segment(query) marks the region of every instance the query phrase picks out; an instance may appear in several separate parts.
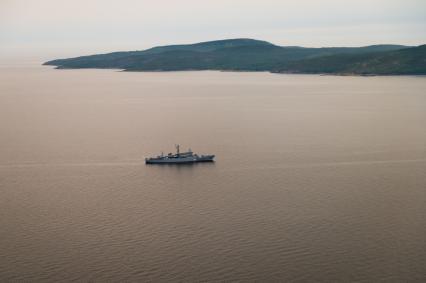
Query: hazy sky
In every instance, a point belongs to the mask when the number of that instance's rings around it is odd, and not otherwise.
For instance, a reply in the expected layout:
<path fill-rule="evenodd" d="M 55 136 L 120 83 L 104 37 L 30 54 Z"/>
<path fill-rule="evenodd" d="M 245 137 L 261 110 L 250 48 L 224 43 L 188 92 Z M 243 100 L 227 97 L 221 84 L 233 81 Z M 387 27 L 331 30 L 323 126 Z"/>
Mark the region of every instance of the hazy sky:
<path fill-rule="evenodd" d="M 257 0 L 116 0 L 0 0 L 0 57 L 25 56 L 29 57 L 35 55 L 45 58 L 78 55 L 96 52 L 143 49 L 160 44 L 187 43 L 227 38 L 246 37 L 266 40 L 279 45 L 324 46 L 358 46 L 382 43 L 417 45 L 426 43 L 426 0 Z"/>

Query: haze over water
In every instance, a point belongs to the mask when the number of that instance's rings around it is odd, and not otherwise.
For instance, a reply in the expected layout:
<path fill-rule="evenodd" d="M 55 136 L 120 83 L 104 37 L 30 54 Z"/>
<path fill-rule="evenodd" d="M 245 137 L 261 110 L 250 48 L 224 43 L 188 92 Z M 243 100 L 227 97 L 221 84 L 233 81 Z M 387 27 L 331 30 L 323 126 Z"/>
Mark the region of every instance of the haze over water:
<path fill-rule="evenodd" d="M 425 282 L 426 194 L 426 77 L 353 77 L 256 73 L 202 72 L 133 73 L 108 70 L 56 70 L 36 64 L 0 65 L 0 281 L 126 281 L 189 282 L 210 281 Z M 173 151 L 176 143 L 197 153 L 216 154 L 216 163 L 190 166 L 145 166 L 144 157 Z"/>

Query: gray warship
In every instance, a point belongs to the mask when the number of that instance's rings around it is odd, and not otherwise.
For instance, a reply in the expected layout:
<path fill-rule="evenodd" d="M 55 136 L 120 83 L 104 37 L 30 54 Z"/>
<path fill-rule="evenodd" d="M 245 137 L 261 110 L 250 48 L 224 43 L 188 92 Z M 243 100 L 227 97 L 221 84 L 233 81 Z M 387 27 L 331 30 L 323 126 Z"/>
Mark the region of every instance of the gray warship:
<path fill-rule="evenodd" d="M 162 154 L 156 157 L 145 158 L 145 163 L 148 164 L 184 164 L 202 162 L 213 162 L 215 155 L 198 155 L 193 153 L 190 148 L 187 152 L 180 152 L 180 146 L 175 144 L 176 150 L 175 154 L 170 153 L 166 155 Z"/>

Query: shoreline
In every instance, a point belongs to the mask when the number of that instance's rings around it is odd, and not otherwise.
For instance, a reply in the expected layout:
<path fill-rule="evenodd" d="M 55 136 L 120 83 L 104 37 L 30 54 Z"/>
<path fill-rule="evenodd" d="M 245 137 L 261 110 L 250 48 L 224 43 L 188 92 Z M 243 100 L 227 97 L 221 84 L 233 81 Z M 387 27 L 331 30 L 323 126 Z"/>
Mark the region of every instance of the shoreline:
<path fill-rule="evenodd" d="M 407 76 L 426 77 L 426 74 L 419 73 L 419 74 L 414 73 L 412 74 L 373 74 L 375 73 L 369 74 L 345 73 L 325 73 L 321 72 L 315 73 L 305 72 L 283 72 L 267 70 L 233 70 L 211 69 L 195 69 L 173 70 L 132 70 L 116 68 L 104 68 L 92 67 L 76 68 L 62 67 L 55 65 L 51 65 L 43 63 L 42 66 L 50 66 L 57 70 L 80 70 L 84 69 L 97 70 L 115 70 L 120 72 L 124 72 L 157 73 L 182 72 L 192 72 L 215 71 L 220 72 L 243 73 L 267 73 L 281 75 L 279 74 L 288 75 L 309 75 L 332 76 L 341 76 L 364 77 L 382 77 L 399 76 L 397 77 Z"/>

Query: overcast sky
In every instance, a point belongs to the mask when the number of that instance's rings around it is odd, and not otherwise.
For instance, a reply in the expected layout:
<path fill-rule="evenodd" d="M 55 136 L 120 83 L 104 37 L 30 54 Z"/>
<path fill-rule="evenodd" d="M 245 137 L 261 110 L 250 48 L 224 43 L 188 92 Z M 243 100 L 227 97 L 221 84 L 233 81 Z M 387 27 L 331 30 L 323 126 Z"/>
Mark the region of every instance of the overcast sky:
<path fill-rule="evenodd" d="M 257 0 L 97 0 L 0 0 L 0 57 L 25 56 L 29 57 L 34 55 L 45 58 L 60 56 L 69 56 L 121 50 L 138 50 L 157 45 L 198 42 L 219 39 L 245 37 L 266 40 L 279 45 L 319 46 L 360 46 L 383 43 L 418 45 L 426 43 L 426 0 Z"/>

